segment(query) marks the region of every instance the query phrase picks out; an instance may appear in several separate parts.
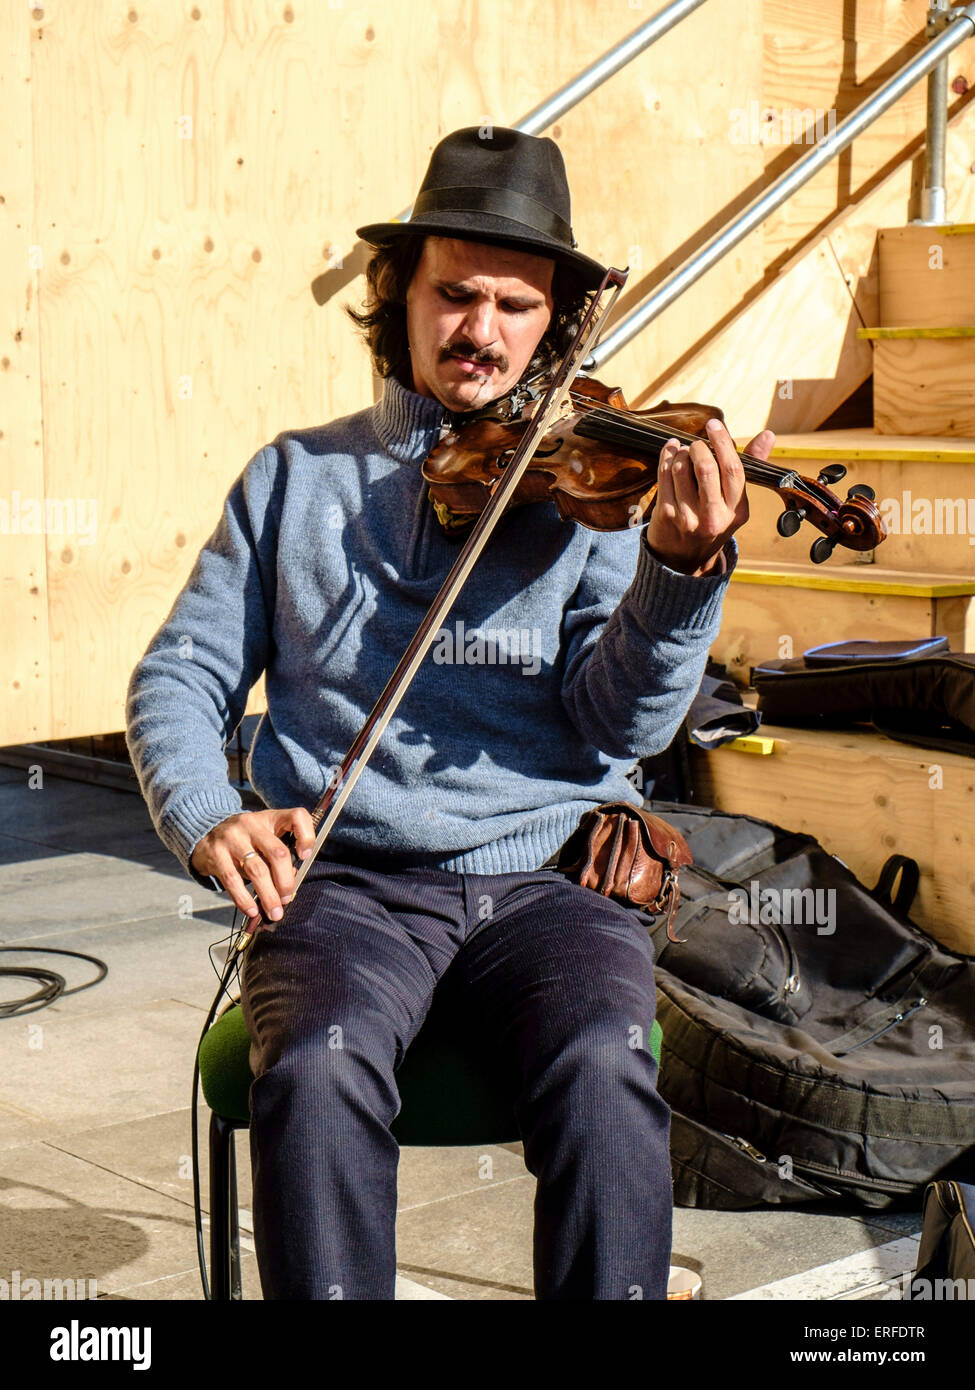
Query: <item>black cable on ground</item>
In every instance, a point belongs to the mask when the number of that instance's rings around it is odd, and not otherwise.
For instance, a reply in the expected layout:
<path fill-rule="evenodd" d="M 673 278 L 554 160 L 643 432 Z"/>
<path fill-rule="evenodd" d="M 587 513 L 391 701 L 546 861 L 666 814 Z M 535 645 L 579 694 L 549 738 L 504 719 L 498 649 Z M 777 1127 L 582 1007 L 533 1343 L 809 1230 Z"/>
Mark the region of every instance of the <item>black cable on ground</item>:
<path fill-rule="evenodd" d="M 108 973 L 108 966 L 100 959 L 85 953 L 60 949 L 23 946 L 2 946 L 0 953 L 30 953 L 66 956 L 83 960 L 95 966 L 98 972 L 94 979 L 69 989 L 63 976 L 53 971 L 39 967 L 21 966 L 0 966 L 0 977 L 17 977 L 35 981 L 41 986 L 37 991 L 20 999 L 0 1002 L 0 1018 L 18 1016 L 46 1007 L 59 998 L 88 989 L 99 983 Z"/>
<path fill-rule="evenodd" d="M 68 989 L 64 976 L 42 967 L 18 966 L 0 966 L 0 977 L 16 977 L 34 981 L 40 986 L 34 993 L 12 1001 L 0 1001 L 0 1018 L 20 1016 L 46 1007 L 59 998 L 91 988 L 105 978 L 108 972 L 108 965 L 100 959 L 85 953 L 60 949 L 23 946 L 1 946 L 0 953 L 28 953 L 66 956 L 83 960 L 96 967 L 96 978 Z M 239 969 L 240 957 L 234 948 L 239 934 L 235 913 L 226 962 L 200 1037 L 194 1066 L 191 1115 L 194 1203 L 198 1258 L 204 1297 L 208 1301 L 211 1297 L 205 1259 L 201 1206 L 198 1133 L 199 1048 L 213 1021 L 216 1010 L 234 972 Z"/>

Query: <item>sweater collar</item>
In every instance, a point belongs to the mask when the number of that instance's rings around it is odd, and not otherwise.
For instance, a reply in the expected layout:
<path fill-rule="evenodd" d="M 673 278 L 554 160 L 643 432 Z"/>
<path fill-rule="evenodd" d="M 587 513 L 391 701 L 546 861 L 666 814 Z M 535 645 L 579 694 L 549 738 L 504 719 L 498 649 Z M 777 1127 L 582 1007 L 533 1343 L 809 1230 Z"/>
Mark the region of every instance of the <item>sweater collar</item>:
<path fill-rule="evenodd" d="M 420 461 L 429 453 L 448 413 L 442 403 L 435 398 L 423 396 L 403 387 L 394 376 L 384 378 L 382 398 L 373 406 L 373 419 L 376 435 L 391 456 L 403 463 Z"/>

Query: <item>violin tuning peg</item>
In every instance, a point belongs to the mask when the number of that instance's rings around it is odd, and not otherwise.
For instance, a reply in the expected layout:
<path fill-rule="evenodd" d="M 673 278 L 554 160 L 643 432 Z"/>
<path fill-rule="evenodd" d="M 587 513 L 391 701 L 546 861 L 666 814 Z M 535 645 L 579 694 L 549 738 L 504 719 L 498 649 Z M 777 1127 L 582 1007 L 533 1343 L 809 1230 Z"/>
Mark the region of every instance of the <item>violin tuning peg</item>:
<path fill-rule="evenodd" d="M 846 467 L 840 464 L 830 464 L 821 470 L 818 476 L 818 481 L 821 485 L 826 486 L 834 484 L 842 480 L 845 476 L 847 471 Z"/>
<path fill-rule="evenodd" d="M 870 501 L 874 501 L 876 496 L 874 489 L 868 485 L 862 484 L 856 484 L 849 489 L 847 496 L 848 500 L 855 497 L 862 497 Z"/>
<path fill-rule="evenodd" d="M 802 519 L 802 514 L 799 510 L 788 508 L 781 513 L 777 520 L 777 530 L 782 537 L 790 537 L 796 534 L 800 528 Z"/>
<path fill-rule="evenodd" d="M 821 536 L 813 543 L 810 552 L 810 558 L 813 563 L 820 564 L 826 561 L 831 555 L 835 546 L 835 541 L 829 537 Z"/>

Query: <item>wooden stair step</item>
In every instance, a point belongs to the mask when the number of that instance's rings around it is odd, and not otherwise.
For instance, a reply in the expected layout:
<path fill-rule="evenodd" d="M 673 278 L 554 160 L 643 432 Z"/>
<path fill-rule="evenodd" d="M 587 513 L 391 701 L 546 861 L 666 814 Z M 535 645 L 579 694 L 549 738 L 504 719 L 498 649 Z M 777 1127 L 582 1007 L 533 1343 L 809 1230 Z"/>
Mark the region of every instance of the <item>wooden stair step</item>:
<path fill-rule="evenodd" d="M 924 336 L 924 330 L 918 329 L 911 336 L 879 337 L 873 343 L 873 402 L 874 426 L 880 433 L 895 434 L 917 433 L 968 436 L 975 434 L 975 333 L 948 335 L 945 330 L 931 330 L 931 336 Z"/>
<path fill-rule="evenodd" d="M 777 435 L 771 458 L 776 459 L 854 462 L 918 462 L 975 463 L 975 438 L 908 435 L 895 436 L 879 433 L 871 427 Z M 749 441 L 743 438 L 736 441 L 739 448 L 744 448 Z"/>
<path fill-rule="evenodd" d="M 975 337 L 975 325 L 957 325 L 934 327 L 908 326 L 870 327 L 857 329 L 857 337 L 862 340 L 942 339 L 969 338 Z"/>
<path fill-rule="evenodd" d="M 827 851 L 840 857 L 867 886 L 875 884 L 884 861 L 892 854 L 901 853 L 919 861 L 922 882 L 911 915 L 921 927 L 953 950 L 975 953 L 975 758 L 899 743 L 869 729 L 813 730 L 762 724 L 755 736 L 706 751 L 693 746 L 691 755 L 696 801 L 735 814 L 748 814 L 816 837 Z M 742 748 L 751 740 L 761 740 L 765 747 Z"/>
<path fill-rule="evenodd" d="M 831 572 L 826 566 L 807 566 L 796 563 L 779 562 L 772 566 L 740 561 L 731 577 L 731 584 L 747 584 L 835 592 L 934 598 L 975 595 L 975 575 L 914 572 L 874 565 L 860 565 Z"/>
<path fill-rule="evenodd" d="M 874 426 L 883 434 L 975 435 L 975 240 L 969 225 L 948 226 L 906 226 L 878 231 L 878 326 L 858 329 L 857 339 L 873 341 Z"/>
<path fill-rule="evenodd" d="M 879 230 L 877 242 L 879 321 L 880 325 L 917 324 L 934 328 L 975 322 L 975 224 L 946 225 L 912 225 Z"/>
<path fill-rule="evenodd" d="M 747 684 L 752 667 L 770 659 L 797 657 L 812 647 L 845 640 L 889 640 L 944 635 L 954 651 L 975 650 L 975 576 L 962 574 L 914 573 L 874 566 L 844 566 L 834 569 L 782 563 L 767 566 L 739 562 L 725 597 L 720 631 L 711 651 L 712 657 L 726 666 L 733 678 Z"/>

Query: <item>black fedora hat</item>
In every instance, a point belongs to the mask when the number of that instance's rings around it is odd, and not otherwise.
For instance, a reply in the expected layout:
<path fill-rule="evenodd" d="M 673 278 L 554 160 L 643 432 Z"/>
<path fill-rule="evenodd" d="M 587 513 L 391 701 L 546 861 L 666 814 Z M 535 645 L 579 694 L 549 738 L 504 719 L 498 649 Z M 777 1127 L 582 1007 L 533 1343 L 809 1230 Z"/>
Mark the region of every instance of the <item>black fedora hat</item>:
<path fill-rule="evenodd" d="M 606 274 L 604 267 L 577 251 L 570 223 L 570 196 L 563 157 L 555 141 L 506 128 L 484 126 L 466 128 L 449 134 L 435 148 L 408 222 L 375 223 L 357 229 L 357 235 L 368 244 L 382 246 L 409 234 L 449 236 L 521 247 L 537 254 L 549 256 L 572 269 L 586 288 L 595 288 Z"/>

